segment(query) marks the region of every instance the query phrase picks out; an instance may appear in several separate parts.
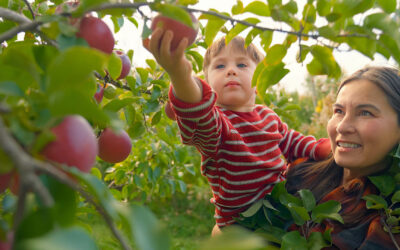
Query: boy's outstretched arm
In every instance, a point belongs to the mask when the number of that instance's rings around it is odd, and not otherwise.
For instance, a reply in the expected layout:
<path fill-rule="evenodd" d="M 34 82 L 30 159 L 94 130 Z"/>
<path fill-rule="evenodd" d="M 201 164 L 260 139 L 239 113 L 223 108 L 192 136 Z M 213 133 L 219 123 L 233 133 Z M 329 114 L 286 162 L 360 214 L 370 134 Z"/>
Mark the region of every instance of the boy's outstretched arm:
<path fill-rule="evenodd" d="M 192 75 L 192 65 L 186 58 L 184 53 L 188 43 L 187 38 L 182 39 L 178 47 L 174 51 L 170 51 L 170 47 L 173 36 L 173 34 L 170 30 L 165 31 L 158 27 L 152 34 L 150 40 L 144 44 L 145 48 L 149 50 L 152 53 L 159 65 L 163 67 L 169 75 L 171 79 L 176 97 L 182 101 L 190 103 L 196 103 L 201 101 L 202 96 L 201 89 L 195 78 Z"/>

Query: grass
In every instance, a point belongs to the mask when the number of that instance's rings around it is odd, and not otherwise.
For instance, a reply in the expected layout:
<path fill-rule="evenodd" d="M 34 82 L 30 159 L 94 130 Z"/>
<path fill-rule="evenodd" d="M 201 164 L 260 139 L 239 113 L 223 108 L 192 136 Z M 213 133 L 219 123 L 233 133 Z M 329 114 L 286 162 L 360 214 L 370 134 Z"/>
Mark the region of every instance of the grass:
<path fill-rule="evenodd" d="M 209 201 L 210 195 L 207 187 L 190 190 L 185 194 L 177 194 L 170 199 L 162 201 L 154 201 L 146 205 L 153 212 L 160 222 L 164 224 L 170 237 L 171 249 L 188 250 L 194 250 L 199 249 L 199 245 L 210 236 L 212 228 L 215 222 L 213 218 L 214 207 Z M 120 249 L 120 245 L 114 238 L 110 230 L 99 216 L 85 213 L 79 217 L 83 225 L 90 227 L 92 236 L 101 250 L 111 250 Z"/>

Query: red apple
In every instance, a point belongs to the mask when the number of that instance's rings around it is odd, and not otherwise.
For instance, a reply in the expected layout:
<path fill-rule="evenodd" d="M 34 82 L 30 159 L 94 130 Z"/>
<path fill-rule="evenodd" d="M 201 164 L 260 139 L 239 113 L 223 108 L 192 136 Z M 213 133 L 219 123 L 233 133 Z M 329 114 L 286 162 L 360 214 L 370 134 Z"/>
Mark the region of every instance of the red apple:
<path fill-rule="evenodd" d="M 125 78 L 129 73 L 131 68 L 131 62 L 129 58 L 124 52 L 117 50 L 115 52 L 120 58 L 122 63 L 122 67 L 120 76 L 117 79 L 117 80 Z"/>
<path fill-rule="evenodd" d="M 95 99 L 97 103 L 100 103 L 102 101 L 104 94 L 104 88 L 99 84 L 97 84 L 97 90 L 94 96 Z"/>
<path fill-rule="evenodd" d="M 115 132 L 111 128 L 107 128 L 103 130 L 98 139 L 99 151 L 99 157 L 103 160 L 110 163 L 115 163 L 123 161 L 127 158 L 131 151 L 132 145 L 131 140 L 129 136 L 125 131 Z"/>
<path fill-rule="evenodd" d="M 169 119 L 170 117 L 170 119 L 175 121 L 176 120 L 176 116 L 175 113 L 172 108 L 172 104 L 168 101 L 165 106 L 164 109 L 166 114 Z"/>
<path fill-rule="evenodd" d="M 81 19 L 80 24 L 79 30 L 76 35 L 80 38 L 84 38 L 91 48 L 95 48 L 107 54 L 111 54 L 113 50 L 115 42 L 113 35 L 107 24 L 100 19 L 92 16 L 86 16 Z"/>
<path fill-rule="evenodd" d="M 74 166 L 84 172 L 89 172 L 92 166 L 95 164 L 96 156 L 98 152 L 96 137 L 90 124 L 82 117 L 78 115 L 71 115 L 65 117 L 61 123 L 51 129 L 55 136 L 55 140 L 46 145 L 42 151 L 42 155 L 49 160 L 70 166 Z"/>
<path fill-rule="evenodd" d="M 0 193 L 4 192 L 9 186 L 14 173 L 14 171 L 10 171 L 10 172 L 2 174 L 0 174 Z"/>
<path fill-rule="evenodd" d="M 170 49 L 171 51 L 175 50 L 178 46 L 181 40 L 186 37 L 188 40 L 188 46 L 192 44 L 195 40 L 197 35 L 198 29 L 189 26 L 169 17 L 164 16 L 160 14 L 154 18 L 151 25 L 151 29 L 154 31 L 158 26 L 165 30 L 171 30 L 173 33 L 173 38 L 171 42 L 171 46 Z M 197 27 L 198 25 L 198 20 L 190 13 L 189 13 L 192 19 L 194 26 Z"/>

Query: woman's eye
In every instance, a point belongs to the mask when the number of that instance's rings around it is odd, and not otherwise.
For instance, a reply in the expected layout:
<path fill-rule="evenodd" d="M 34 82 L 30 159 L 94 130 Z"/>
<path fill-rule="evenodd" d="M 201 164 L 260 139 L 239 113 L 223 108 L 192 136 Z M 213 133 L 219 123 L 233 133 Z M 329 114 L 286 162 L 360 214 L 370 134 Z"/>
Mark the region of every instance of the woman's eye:
<path fill-rule="evenodd" d="M 243 63 L 239 63 L 237 66 L 237 67 L 242 68 L 246 67 L 247 65 Z"/>
<path fill-rule="evenodd" d="M 363 116 L 372 116 L 372 113 L 368 111 L 364 110 L 360 112 L 360 115 Z"/>
<path fill-rule="evenodd" d="M 335 108 L 333 111 L 334 114 L 343 114 L 343 111 L 341 109 Z"/>
<path fill-rule="evenodd" d="M 214 68 L 219 69 L 221 69 L 225 67 L 223 64 L 219 64 Z"/>

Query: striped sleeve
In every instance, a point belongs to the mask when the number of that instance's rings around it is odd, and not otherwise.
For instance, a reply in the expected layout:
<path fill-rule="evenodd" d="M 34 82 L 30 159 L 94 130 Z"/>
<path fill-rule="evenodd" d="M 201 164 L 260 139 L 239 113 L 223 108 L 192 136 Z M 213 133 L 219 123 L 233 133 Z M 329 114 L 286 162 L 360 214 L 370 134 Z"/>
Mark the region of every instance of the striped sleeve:
<path fill-rule="evenodd" d="M 175 96 L 172 85 L 169 92 L 169 97 L 174 111 L 177 116 L 177 122 L 180 129 L 182 142 L 189 145 L 193 145 L 204 155 L 211 155 L 215 154 L 217 146 L 220 140 L 223 122 L 222 113 L 215 108 L 216 98 L 216 93 L 212 91 L 209 85 L 202 80 L 198 79 L 200 81 L 202 89 L 202 100 L 198 103 L 187 103 L 180 100 Z"/>
<path fill-rule="evenodd" d="M 292 129 L 289 129 L 286 123 L 283 123 L 278 117 L 280 125 L 279 126 L 279 131 L 283 137 L 280 142 L 280 148 L 282 152 L 285 157 L 289 162 L 301 157 L 306 157 L 314 159 L 316 158 L 315 152 L 318 144 L 328 139 L 321 139 L 317 141 L 314 136 L 310 135 L 306 136 Z"/>

